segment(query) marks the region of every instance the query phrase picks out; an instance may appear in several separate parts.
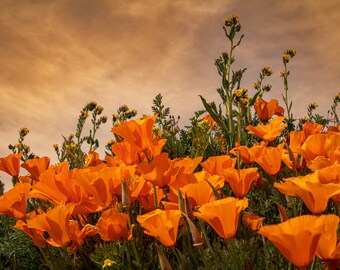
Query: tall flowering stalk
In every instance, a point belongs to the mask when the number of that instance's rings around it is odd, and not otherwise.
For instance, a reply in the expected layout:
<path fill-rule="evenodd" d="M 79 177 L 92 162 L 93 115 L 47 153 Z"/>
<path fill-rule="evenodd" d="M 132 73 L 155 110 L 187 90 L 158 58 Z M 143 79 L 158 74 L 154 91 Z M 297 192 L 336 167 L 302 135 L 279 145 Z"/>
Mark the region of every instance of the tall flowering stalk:
<path fill-rule="evenodd" d="M 235 124 L 241 126 L 240 125 L 240 119 L 235 123 L 234 116 L 237 111 L 233 109 L 234 103 L 233 104 L 234 99 L 233 90 L 242 88 L 240 87 L 242 76 L 246 69 L 232 70 L 232 65 L 235 61 L 234 56 L 234 50 L 240 45 L 244 35 L 241 35 L 239 39 L 235 40 L 237 34 L 242 29 L 237 15 L 233 14 L 230 18 L 225 19 L 223 28 L 226 36 L 230 43 L 229 52 L 222 53 L 222 56 L 215 60 L 215 64 L 219 74 L 222 78 L 222 87 L 217 90 L 222 100 L 226 116 L 222 115 L 221 108 L 218 112 L 215 102 L 210 104 L 201 96 L 200 96 L 205 108 L 210 114 L 215 121 L 219 124 L 224 131 L 227 141 L 229 149 L 233 147 L 237 139 L 240 140 L 240 130 L 235 130 Z"/>
<path fill-rule="evenodd" d="M 282 72 L 280 74 L 284 81 L 284 95 L 282 95 L 283 100 L 286 106 L 286 111 L 288 118 L 287 120 L 289 132 L 290 131 L 294 129 L 293 122 L 294 121 L 292 111 L 291 113 L 292 105 L 292 101 L 289 101 L 288 96 L 288 77 L 290 74 L 290 72 L 287 65 L 292 58 L 296 55 L 296 50 L 293 48 L 286 50 L 282 56 L 282 60 L 284 65 L 284 71 L 280 71 Z"/>

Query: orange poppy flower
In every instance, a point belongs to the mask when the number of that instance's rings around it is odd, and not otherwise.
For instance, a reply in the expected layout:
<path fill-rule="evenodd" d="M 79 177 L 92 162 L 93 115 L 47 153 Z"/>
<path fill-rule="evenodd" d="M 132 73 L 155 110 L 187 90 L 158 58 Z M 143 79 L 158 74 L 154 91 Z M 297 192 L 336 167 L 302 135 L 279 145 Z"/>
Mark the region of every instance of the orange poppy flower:
<path fill-rule="evenodd" d="M 154 193 L 154 185 L 149 182 L 145 180 L 144 179 L 144 183 L 140 191 L 136 200 L 140 202 L 144 211 L 145 212 L 149 212 L 153 210 L 155 210 Z M 164 197 L 165 196 L 163 190 L 156 186 L 156 187 L 157 207 L 160 203 L 160 202 Z M 143 177 L 140 177 L 141 181 L 142 181 Z"/>
<path fill-rule="evenodd" d="M 97 234 L 98 232 L 97 227 L 89 224 L 87 224 L 80 230 L 78 222 L 74 220 L 70 220 L 69 222 L 70 232 L 70 238 L 72 242 L 70 246 L 68 246 L 68 251 L 72 253 L 74 253 L 75 252 L 77 248 L 81 247 L 83 243 L 86 236 L 93 236 Z"/>
<path fill-rule="evenodd" d="M 192 174 L 200 163 L 203 158 L 204 157 L 198 157 L 191 159 L 190 157 L 186 157 L 184 158 L 176 158 L 174 161 L 176 162 L 174 168 L 180 168 L 180 173 L 183 174 Z"/>
<path fill-rule="evenodd" d="M 147 153 L 150 160 L 152 157 L 160 154 L 165 144 L 166 140 L 164 139 L 155 139 L 153 133 L 153 128 L 157 115 L 152 117 L 148 116 L 143 119 L 126 121 L 122 122 L 119 126 L 115 126 L 111 131 L 116 134 L 122 137 L 126 143 L 131 144 L 131 148 L 136 148 L 137 152 L 142 153 Z"/>
<path fill-rule="evenodd" d="M 262 225 L 263 221 L 266 218 L 258 216 L 251 212 L 245 212 L 242 217 L 242 219 L 244 223 L 250 231 L 254 232 L 259 230 Z"/>
<path fill-rule="evenodd" d="M 324 260 L 332 260 L 340 258 L 340 243 L 338 243 L 338 239 L 337 232 L 338 226 L 340 219 L 338 216 L 334 215 L 330 214 L 332 215 L 323 215 L 317 220 L 318 224 L 323 224 L 325 225 L 324 232 L 321 236 L 317 247 L 317 251 L 316 255 L 320 258 Z"/>
<path fill-rule="evenodd" d="M 205 171 L 209 172 L 211 176 L 212 175 L 218 175 L 222 176 L 225 169 L 228 168 L 234 168 L 234 167 L 236 163 L 236 159 L 232 158 L 228 155 L 225 155 L 221 156 L 215 156 L 209 157 L 206 161 L 201 163 L 201 165 Z"/>
<path fill-rule="evenodd" d="M 113 156 L 105 156 L 106 166 L 111 167 L 117 167 L 123 164 L 129 165 L 127 164 L 121 159 L 117 156 L 111 157 Z"/>
<path fill-rule="evenodd" d="M 105 188 L 108 189 L 103 180 L 99 180 L 89 189 L 92 181 L 98 173 L 91 173 L 88 168 L 79 170 L 75 169 L 69 171 L 67 166 L 62 164 L 55 167 L 51 167 L 40 175 L 40 181 L 34 184 L 29 194 L 29 197 L 34 198 L 38 198 L 49 201 L 55 205 L 60 205 L 68 203 L 74 203 L 75 205 L 73 214 L 82 214 L 91 212 L 95 212 L 99 210 L 108 203 L 110 203 L 111 194 L 108 194 L 108 191 L 98 196 L 100 200 L 93 199 L 96 195 L 95 191 L 99 189 L 101 193 Z"/>
<path fill-rule="evenodd" d="M 258 168 L 254 168 L 238 169 L 229 168 L 224 171 L 224 176 L 226 180 L 229 184 L 233 192 L 236 196 L 236 197 L 241 198 L 245 197 L 249 190 L 252 182 L 258 179 L 261 176 L 257 173 Z"/>
<path fill-rule="evenodd" d="M 314 257 L 316 253 L 319 241 L 324 231 L 324 224 L 319 224 L 317 216 L 304 215 L 296 217 L 275 225 L 264 226 L 260 228 L 259 233 L 270 240 L 279 250 L 286 259 L 299 268 L 307 267 Z"/>
<path fill-rule="evenodd" d="M 179 221 L 181 217 L 181 210 L 163 210 L 157 209 L 153 211 L 146 214 L 137 216 L 137 220 L 141 225 L 144 230 L 144 233 L 153 237 L 160 241 L 164 246 L 171 247 L 175 246 L 177 238 Z"/>
<path fill-rule="evenodd" d="M 33 244 L 39 247 L 43 246 L 46 242 L 43 231 L 37 230 L 30 228 L 27 227 L 27 223 L 26 222 L 22 220 L 18 220 L 14 226 L 13 227 L 19 230 L 20 230 L 29 236 L 32 240 Z M 31 217 L 36 216 L 36 214 L 32 212 L 27 214 L 27 217 Z"/>
<path fill-rule="evenodd" d="M 255 161 L 252 158 L 251 154 L 248 147 L 240 145 L 239 146 L 236 142 L 237 146 L 228 152 L 236 156 L 239 156 L 242 161 L 243 162 L 248 165 L 250 165 Z"/>
<path fill-rule="evenodd" d="M 66 206 L 57 206 L 46 213 L 39 214 L 27 220 L 27 226 L 29 229 L 33 229 L 41 232 L 45 232 L 49 235 L 45 239 L 47 243 L 53 246 L 58 247 L 63 247 L 68 246 L 71 240 L 71 236 L 70 220 L 71 214 L 73 211 L 74 205 L 68 205 Z"/>
<path fill-rule="evenodd" d="M 114 157 L 116 157 L 123 161 L 126 165 L 137 164 L 142 161 L 140 156 L 139 153 L 139 148 L 136 147 L 128 142 L 122 141 L 124 142 L 115 143 L 112 147 L 112 151 L 116 156 Z"/>
<path fill-rule="evenodd" d="M 219 189 L 224 186 L 224 182 L 223 178 L 217 175 L 213 175 L 215 176 L 210 176 L 205 179 L 207 180 L 202 180 L 196 183 L 190 183 L 180 188 L 181 193 L 186 195 L 190 203 L 193 208 L 200 206 L 211 201 L 215 200 L 213 188 L 208 184 L 210 183 L 215 189 Z M 169 201 L 174 202 L 178 202 L 178 191 L 172 188 L 168 196 Z"/>
<path fill-rule="evenodd" d="M 306 206 L 312 213 L 316 214 L 320 214 L 326 209 L 329 199 L 333 196 L 340 194 L 340 184 L 332 184 L 334 183 L 327 184 L 323 184 L 319 182 L 317 173 L 312 173 L 312 174 L 284 179 L 285 183 L 274 183 L 274 187 L 276 187 L 280 192 L 289 196 L 297 196 L 301 198 L 304 202 Z"/>
<path fill-rule="evenodd" d="M 60 204 L 70 202 L 69 197 L 74 199 L 76 195 L 74 190 L 74 185 L 72 181 L 72 176 L 73 172 L 69 171 L 68 170 L 67 166 L 57 167 L 58 168 L 51 167 L 40 175 L 40 181 L 34 184 L 30 193 L 30 197 L 34 198 L 38 198 L 48 200 L 55 204 Z M 74 203 L 79 201 L 72 200 Z"/>
<path fill-rule="evenodd" d="M 261 98 L 257 98 L 255 104 L 254 103 L 254 108 L 257 114 L 259 119 L 263 122 L 267 122 L 273 115 L 282 116 L 283 116 L 284 110 L 281 106 L 278 105 L 278 101 L 277 99 L 273 99 L 268 102 L 267 102 Z"/>
<path fill-rule="evenodd" d="M 340 125 L 336 126 L 329 126 L 327 132 L 340 132 Z"/>
<path fill-rule="evenodd" d="M 99 154 L 93 151 L 92 151 L 87 154 L 85 154 L 85 166 L 97 166 L 103 164 L 102 160 L 100 160 L 99 155 Z"/>
<path fill-rule="evenodd" d="M 28 193 L 29 193 L 31 186 L 29 183 L 24 183 L 18 182 L 14 187 L 3 194 L 0 198 L 0 214 L 5 214 L 14 218 L 18 218 L 21 219 L 25 217 L 26 210 L 27 204 Z"/>
<path fill-rule="evenodd" d="M 319 182 L 324 184 L 331 183 L 340 183 L 340 164 L 333 164 L 335 165 L 328 166 L 328 167 L 317 170 L 316 173 L 317 173 Z"/>
<path fill-rule="evenodd" d="M 245 198 L 241 200 L 231 197 L 221 199 L 203 205 L 199 208 L 198 212 L 194 212 L 195 216 L 205 221 L 215 230 L 218 235 L 224 239 L 230 239 L 234 237 L 236 233 L 238 227 L 238 223 L 240 212 L 245 209 L 248 205 L 248 200 L 249 199 Z"/>
<path fill-rule="evenodd" d="M 23 153 L 18 153 L 20 154 L 11 154 L 6 157 L 2 158 L 0 158 L 0 171 L 4 171 L 5 172 L 13 177 L 18 177 L 18 176 L 20 172 L 20 161 L 22 154 Z"/>
<path fill-rule="evenodd" d="M 114 198 L 111 189 L 113 182 L 112 175 L 116 168 L 109 167 L 104 169 L 99 172 L 92 172 L 88 169 L 82 169 L 74 171 L 71 182 L 75 191 L 72 195 L 75 197 L 68 197 L 66 202 L 71 202 L 76 203 L 75 211 L 73 214 L 81 213 L 85 213 L 102 210 L 110 206 Z"/>
<path fill-rule="evenodd" d="M 116 210 L 112 208 L 111 208 L 102 213 L 102 214 L 98 221 L 96 226 L 98 230 L 98 232 L 101 238 L 105 241 L 113 241 L 121 239 L 127 239 L 128 235 L 128 227 L 127 225 L 128 221 L 128 217 L 125 213 L 121 213 Z"/>
<path fill-rule="evenodd" d="M 273 141 L 281 134 L 285 127 L 287 127 L 287 124 L 282 124 L 282 121 L 286 118 L 284 117 L 278 117 L 273 119 L 272 119 L 270 123 L 266 125 L 259 125 L 255 127 L 250 125 L 246 126 L 246 131 L 247 129 L 249 134 L 253 134 L 261 139 L 269 142 Z"/>
<path fill-rule="evenodd" d="M 143 162 L 139 167 L 140 171 L 143 173 L 143 177 L 154 185 L 163 188 L 167 186 L 170 182 L 174 180 L 179 172 L 180 168 L 179 167 L 175 168 L 176 161 L 168 159 L 169 153 L 163 153 L 157 156 L 153 159 L 151 163 Z"/>
<path fill-rule="evenodd" d="M 289 145 L 290 149 L 294 152 L 302 146 L 305 141 L 307 137 L 306 137 L 304 132 L 302 131 L 291 131 L 289 135 Z"/>
<path fill-rule="evenodd" d="M 276 147 L 261 147 L 263 148 L 258 151 L 258 156 L 254 156 L 255 161 L 260 165 L 265 172 L 271 175 L 276 175 L 279 171 L 281 167 L 282 159 L 282 152 L 283 144 L 281 144 Z"/>
<path fill-rule="evenodd" d="M 316 123 L 310 122 L 306 122 L 305 124 L 304 122 L 302 129 L 305 136 L 305 138 L 307 138 L 311 135 L 315 134 L 319 134 L 322 130 L 323 129 L 323 125 Z"/>
<path fill-rule="evenodd" d="M 250 165 L 255 162 L 255 158 L 261 155 L 261 154 L 264 150 L 267 143 L 263 141 L 262 141 L 259 143 L 254 144 L 251 148 L 249 148 L 245 146 L 240 145 L 237 143 L 236 142 L 236 147 L 230 150 L 230 153 L 236 156 L 240 156 L 239 157 L 245 164 Z"/>
<path fill-rule="evenodd" d="M 47 157 L 41 157 L 43 158 L 39 158 L 31 159 L 22 164 L 21 167 L 22 167 L 28 171 L 31 175 L 31 178 L 36 181 L 38 181 L 41 173 L 48 169 L 50 163 L 50 159 Z"/>
<path fill-rule="evenodd" d="M 307 166 L 311 166 L 312 162 L 317 159 L 321 158 L 321 160 L 327 159 L 330 165 L 340 161 L 340 133 L 324 133 L 322 134 L 314 134 L 308 137 L 304 144 L 303 144 L 301 148 L 297 149 L 297 152 L 305 158 L 307 162 Z M 319 166 L 315 166 L 315 169 L 320 168 Z"/>
<path fill-rule="evenodd" d="M 212 118 L 210 114 L 208 114 L 206 115 L 201 119 L 207 121 L 209 125 L 211 128 L 215 128 L 217 125 L 216 121 Z"/>
<path fill-rule="evenodd" d="M 336 147 L 338 148 L 333 148 L 328 151 L 327 153 L 327 157 L 319 156 L 315 158 L 315 159 L 308 162 L 308 167 L 313 171 L 314 171 L 331 166 L 334 164 L 340 164 L 340 147 Z"/>

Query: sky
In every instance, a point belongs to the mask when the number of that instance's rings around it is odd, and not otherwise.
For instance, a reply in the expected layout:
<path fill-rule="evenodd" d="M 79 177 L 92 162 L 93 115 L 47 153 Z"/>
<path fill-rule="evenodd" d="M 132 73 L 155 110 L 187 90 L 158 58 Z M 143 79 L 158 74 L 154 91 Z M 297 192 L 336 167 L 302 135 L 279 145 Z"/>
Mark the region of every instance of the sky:
<path fill-rule="evenodd" d="M 242 85 L 254 94 L 253 84 L 258 78 L 262 67 L 269 65 L 275 73 L 266 81 L 274 87 L 264 98 L 277 98 L 282 107 L 283 83 L 279 73 L 283 68 L 281 57 L 285 50 L 294 47 L 298 54 L 290 61 L 289 96 L 293 101 L 293 112 L 295 117 L 305 116 L 307 105 L 315 101 L 319 106 L 315 112 L 326 116 L 335 95 L 339 93 L 340 79 L 340 30 L 340 2 L 336 0 L 321 1 L 295 0 L 276 1 L 266 0 L 239 1 L 235 0 L 216 0 L 212 1 L 198 0 L 127 1 L 119 0 L 80 0 L 36 1 L 1 0 L 0 5 L 0 106 L 0 157 L 10 154 L 7 145 L 16 143 L 19 128 L 26 127 L 31 129 L 26 141 L 36 155 L 50 157 L 53 163 L 57 162 L 52 145 L 62 142 L 62 135 L 74 134 L 80 110 L 90 101 L 95 101 L 104 107 L 104 113 L 110 119 L 98 132 L 98 137 L 103 147 L 112 138 L 110 117 L 121 105 L 126 104 L 132 109 L 137 109 L 138 115 L 151 114 L 152 99 L 160 92 L 163 96 L 164 104 L 170 107 L 172 114 L 181 116 L 180 125 L 185 126 L 196 110 L 203 109 L 199 96 L 203 96 L 209 101 L 221 102 L 216 90 L 222 84 L 213 61 L 230 48 L 222 28 L 224 19 L 234 13 L 238 14 L 245 36 L 235 55 L 235 68 L 247 68 Z M 0 173 L 0 180 L 7 183 L 9 177 Z M 104 153 L 102 146 L 99 152 L 103 157 Z"/>

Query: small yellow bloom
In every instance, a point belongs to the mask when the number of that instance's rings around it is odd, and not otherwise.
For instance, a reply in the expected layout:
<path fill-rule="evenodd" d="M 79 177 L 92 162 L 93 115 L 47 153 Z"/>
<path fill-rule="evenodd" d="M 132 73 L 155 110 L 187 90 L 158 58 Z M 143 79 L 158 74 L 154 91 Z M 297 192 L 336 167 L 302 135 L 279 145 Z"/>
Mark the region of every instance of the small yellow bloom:
<path fill-rule="evenodd" d="M 272 75 L 273 71 L 272 70 L 269 66 L 265 66 L 262 70 L 262 74 L 266 76 L 268 76 Z"/>
<path fill-rule="evenodd" d="M 284 54 L 283 54 L 282 58 L 284 63 L 288 63 L 290 58 L 292 57 L 288 54 L 286 53 Z"/>
<path fill-rule="evenodd" d="M 287 54 L 291 57 L 289 58 L 293 58 L 296 54 L 296 50 L 293 48 L 288 49 L 285 53 L 286 54 Z"/>
<path fill-rule="evenodd" d="M 29 129 L 25 127 L 23 128 L 19 131 L 20 137 L 24 137 L 25 136 L 29 133 Z"/>
<path fill-rule="evenodd" d="M 103 107 L 99 105 L 98 105 L 96 109 L 97 113 L 100 115 L 103 110 Z"/>
<path fill-rule="evenodd" d="M 89 116 L 87 111 L 81 111 L 81 116 L 84 120 L 85 119 Z"/>
<path fill-rule="evenodd" d="M 109 259 L 105 259 L 104 263 L 102 267 L 102 269 L 103 269 L 108 266 L 113 266 L 111 265 L 116 264 L 116 262 Z"/>

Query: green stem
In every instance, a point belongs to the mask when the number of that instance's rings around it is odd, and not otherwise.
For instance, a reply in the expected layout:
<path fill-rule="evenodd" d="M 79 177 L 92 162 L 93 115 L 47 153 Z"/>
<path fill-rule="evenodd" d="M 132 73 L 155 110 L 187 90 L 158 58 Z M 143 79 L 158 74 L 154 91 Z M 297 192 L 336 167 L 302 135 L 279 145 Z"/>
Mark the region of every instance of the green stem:
<path fill-rule="evenodd" d="M 209 249 L 212 253 L 216 253 L 215 252 L 209 240 L 204 224 L 202 221 L 203 220 L 197 219 L 199 220 L 199 224 L 202 231 L 203 236 L 206 242 Z"/>
<path fill-rule="evenodd" d="M 241 113 L 242 111 L 240 103 L 238 103 L 238 107 L 239 113 L 237 116 L 237 140 L 240 145 L 241 143 L 241 138 L 242 126 Z"/>
<path fill-rule="evenodd" d="M 314 270 L 316 259 L 316 257 L 314 257 L 314 258 L 311 265 L 310 270 Z"/>
<path fill-rule="evenodd" d="M 227 247 L 231 255 L 233 261 L 234 267 L 234 269 L 238 270 L 242 270 L 242 269 L 239 258 L 238 258 L 236 250 L 235 251 L 234 239 L 228 239 L 227 242 Z"/>
<path fill-rule="evenodd" d="M 183 264 L 182 263 L 182 262 L 178 255 L 176 251 L 176 248 L 175 247 L 171 247 L 171 249 L 175 256 L 179 265 Z"/>
<path fill-rule="evenodd" d="M 127 245 L 125 240 L 124 239 L 123 243 L 126 253 L 129 266 L 130 269 L 132 269 L 131 257 L 130 252 Z"/>
<path fill-rule="evenodd" d="M 134 240 L 132 240 L 131 243 L 134 255 L 138 265 L 138 267 L 141 267 L 141 263 L 139 255 L 137 251 L 136 244 Z"/>
<path fill-rule="evenodd" d="M 230 138 L 230 147 L 233 147 L 233 144 L 231 139 L 233 135 L 234 131 L 233 119 L 232 102 L 232 90 L 230 86 L 231 84 L 229 83 L 229 87 L 230 88 L 226 89 L 227 95 L 227 110 L 229 126 Z M 234 45 L 233 44 L 233 40 L 231 40 L 231 42 L 229 54 L 228 61 L 226 69 L 226 80 L 229 82 L 230 78 L 231 63 L 233 50 Z"/>

